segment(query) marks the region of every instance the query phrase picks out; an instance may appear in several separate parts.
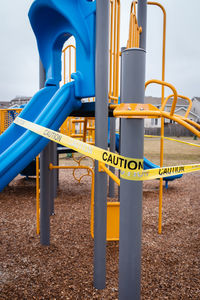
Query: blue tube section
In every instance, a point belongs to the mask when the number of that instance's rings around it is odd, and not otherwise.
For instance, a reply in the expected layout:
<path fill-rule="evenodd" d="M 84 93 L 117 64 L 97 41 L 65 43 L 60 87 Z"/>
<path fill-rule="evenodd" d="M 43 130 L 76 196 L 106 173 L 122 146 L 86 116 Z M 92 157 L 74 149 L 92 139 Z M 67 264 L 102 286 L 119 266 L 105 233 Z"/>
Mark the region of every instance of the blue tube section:
<path fill-rule="evenodd" d="M 39 136 L 36 134 L 24 129 L 16 124 L 12 124 L 4 134 L 0 136 L 0 191 L 22 170 L 35 158 L 48 143 L 47 139 Z M 54 130 L 58 130 L 68 115 L 74 110 L 80 109 L 81 105 L 81 101 L 75 97 L 75 89 L 74 82 L 70 82 L 56 91 L 56 86 L 49 86 L 40 91 L 36 94 L 25 108 L 20 115 L 20 117 L 35 123 Z"/>

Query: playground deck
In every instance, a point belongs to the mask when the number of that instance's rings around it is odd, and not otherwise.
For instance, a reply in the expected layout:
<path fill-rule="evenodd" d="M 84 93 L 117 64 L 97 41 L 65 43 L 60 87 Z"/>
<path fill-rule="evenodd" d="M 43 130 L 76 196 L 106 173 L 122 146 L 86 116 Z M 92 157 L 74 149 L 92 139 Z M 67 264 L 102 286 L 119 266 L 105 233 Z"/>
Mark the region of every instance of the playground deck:
<path fill-rule="evenodd" d="M 19 176 L 0 194 L 1 208 L 0 222 L 1 229 L 0 242 L 1 246 L 0 259 L 0 291 L 1 299 L 114 299 L 118 298 L 118 242 L 109 242 L 107 248 L 107 288 L 101 291 L 95 290 L 92 285 L 93 269 L 93 241 L 90 235 L 90 182 L 90 178 L 85 177 L 81 184 L 75 181 L 71 171 L 60 170 L 60 185 L 58 195 L 55 201 L 55 216 L 51 217 L 51 247 L 40 246 L 39 238 L 36 234 L 35 221 L 35 179 L 26 180 Z M 144 182 L 142 260 L 142 285 L 141 300 L 154 299 L 191 299 L 195 300 L 199 299 L 200 273 L 199 274 L 200 256 L 199 217 L 200 213 L 199 192 L 200 171 L 185 176 L 174 182 L 170 183 L 170 188 L 164 192 L 163 207 L 163 235 L 157 235 L 158 203 L 158 180 Z M 70 159 L 62 159 L 61 163 L 69 166 Z"/>

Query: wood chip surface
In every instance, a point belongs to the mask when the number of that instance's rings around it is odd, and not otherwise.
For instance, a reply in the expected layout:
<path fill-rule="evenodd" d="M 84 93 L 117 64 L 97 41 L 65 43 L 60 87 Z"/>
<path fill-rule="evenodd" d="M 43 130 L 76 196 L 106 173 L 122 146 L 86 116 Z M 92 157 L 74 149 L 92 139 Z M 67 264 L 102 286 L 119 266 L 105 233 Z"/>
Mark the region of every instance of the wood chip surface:
<path fill-rule="evenodd" d="M 85 176 L 80 184 L 72 177 L 72 171 L 60 171 L 60 183 L 57 197 L 55 201 L 55 215 L 51 217 L 51 243 L 49 247 L 41 246 L 39 238 L 36 234 L 35 191 L 35 178 L 27 180 L 18 175 L 0 195 L 0 300 L 7 299 L 80 299 L 118 299 L 118 242 L 107 242 L 107 285 L 105 290 L 98 291 L 93 286 L 93 240 L 90 234 L 90 200 L 91 178 Z M 155 180 L 144 183 L 143 213 L 142 254 L 141 299 L 146 300 L 164 299 L 177 300 L 185 299 L 200 300 L 200 195 L 199 191 L 200 179 L 200 172 L 185 175 L 180 179 L 170 183 L 168 190 L 164 190 L 163 207 L 163 223 L 161 236 L 157 233 L 158 217 L 158 206 L 159 182 Z"/>

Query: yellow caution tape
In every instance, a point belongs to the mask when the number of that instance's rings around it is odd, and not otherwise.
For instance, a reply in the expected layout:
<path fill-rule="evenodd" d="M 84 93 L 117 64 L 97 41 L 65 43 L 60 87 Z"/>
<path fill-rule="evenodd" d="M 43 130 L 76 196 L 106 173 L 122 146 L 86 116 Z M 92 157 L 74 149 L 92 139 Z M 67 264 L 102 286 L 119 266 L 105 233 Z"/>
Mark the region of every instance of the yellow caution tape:
<path fill-rule="evenodd" d="M 197 147 L 200 147 L 200 145 L 198 144 L 188 142 L 181 140 L 179 140 L 167 137 L 162 137 L 165 139 L 181 143 Z M 161 138 L 161 136 L 151 135 L 144 135 L 145 137 L 152 138 Z"/>
<path fill-rule="evenodd" d="M 39 125 L 23 119 L 19 117 L 17 117 L 14 122 L 14 123 L 32 131 L 33 132 L 42 136 L 50 140 L 72 149 L 85 155 L 114 167 L 121 170 L 129 171 L 138 170 L 138 171 L 143 169 L 143 159 L 135 159 L 122 156 L 89 144 L 83 142 L 67 136 Z"/>
<path fill-rule="evenodd" d="M 189 173 L 193 172 L 198 171 L 200 170 L 200 164 L 194 164 L 190 165 L 187 165 L 175 166 L 158 168 L 145 170 L 139 171 L 135 171 L 129 172 L 125 171 L 121 171 L 121 178 L 129 180 L 138 180 L 136 181 L 143 180 L 141 181 L 148 180 L 162 178 L 171 176 Z"/>
<path fill-rule="evenodd" d="M 19 117 L 17 117 L 14 122 L 14 123 L 27 129 L 46 138 L 62 145 L 70 148 L 85 155 L 111 166 L 121 170 L 121 178 L 129 180 L 140 181 L 166 177 L 175 175 L 188 173 L 200 170 L 200 164 L 184 165 L 143 170 L 143 159 L 137 159 L 125 157 L 100 148 L 80 141 L 57 132 L 39 125 L 23 119 Z"/>

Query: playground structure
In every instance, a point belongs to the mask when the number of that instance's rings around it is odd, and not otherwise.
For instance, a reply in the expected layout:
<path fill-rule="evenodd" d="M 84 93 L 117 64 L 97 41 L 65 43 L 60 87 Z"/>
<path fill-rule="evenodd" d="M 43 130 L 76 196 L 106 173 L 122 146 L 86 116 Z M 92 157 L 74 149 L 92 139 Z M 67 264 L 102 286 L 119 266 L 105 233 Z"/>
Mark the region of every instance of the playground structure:
<path fill-rule="evenodd" d="M 28 119 L 33 122 L 35 121 L 39 124 L 52 129 L 57 130 L 61 125 L 69 112 L 80 108 L 80 103 L 78 103 L 80 98 L 90 97 L 94 96 L 94 63 L 92 55 L 94 55 L 94 37 L 91 32 L 91 39 L 87 45 L 82 41 L 84 28 L 76 28 L 79 33 L 77 39 L 77 46 L 80 42 L 79 54 L 77 51 L 77 70 L 83 71 L 83 77 L 78 73 L 72 76 L 75 80 L 62 87 L 58 90 L 58 83 L 60 79 L 59 74 L 59 70 L 60 66 L 57 66 L 55 57 L 52 58 L 47 55 L 48 46 L 54 54 L 51 42 L 56 37 L 58 33 L 53 30 L 48 37 L 45 45 L 41 42 L 45 36 L 45 32 L 41 33 L 35 26 L 37 19 L 42 20 L 44 12 L 40 7 L 40 4 L 44 1 L 35 1 L 32 6 L 30 12 L 30 17 L 33 28 L 38 39 L 38 44 L 41 58 L 46 71 L 46 75 L 47 79 L 45 88 L 34 97 L 21 114 L 21 118 Z M 163 77 L 162 81 L 156 80 L 147 81 L 146 85 L 153 83 L 162 84 L 162 108 L 159 110 L 152 106 L 145 106 L 142 104 L 121 104 L 117 105 L 119 93 L 119 85 L 117 81 L 119 82 L 119 58 L 120 54 L 119 49 L 119 25 L 116 21 L 120 16 L 119 10 L 120 6 L 120 2 L 115 0 L 115 7 L 113 1 L 111 1 L 111 19 L 113 18 L 113 14 L 116 15 L 112 23 L 117 30 L 113 31 L 118 33 L 114 35 L 114 59 L 109 60 L 114 62 L 113 66 L 110 62 L 110 70 L 113 68 L 113 72 L 110 81 L 108 94 L 105 87 L 104 93 L 108 95 L 111 103 L 110 108 L 114 117 L 142 118 L 147 117 L 161 117 L 162 122 L 161 133 L 161 161 L 160 165 L 162 168 L 163 156 L 162 158 L 163 152 L 164 126 L 163 122 L 165 117 L 175 120 L 189 129 L 198 136 L 200 136 L 198 129 L 199 129 L 199 125 L 193 124 L 188 120 L 186 115 L 183 119 L 174 114 L 177 98 L 177 93 L 174 87 L 165 82 Z M 16 159 L 22 157 L 25 152 L 23 148 L 14 159 L 12 154 L 3 147 L 2 154 L 2 166 L 4 162 L 4 172 L 2 172 L 2 182 L 1 189 L 14 177 L 20 170 L 40 152 L 47 142 L 31 133 L 24 130 L 13 124 L 2 137 L 2 140 L 12 135 L 17 137 L 19 145 L 22 141 L 26 147 L 26 151 L 37 142 L 38 144 L 29 156 L 28 154 L 18 163 L 16 163 Z M 136 45 L 139 50 L 139 35 L 145 33 L 145 29 L 141 19 L 139 17 L 142 26 L 138 26 L 136 19 L 136 14 L 132 12 L 132 9 L 136 7 L 134 2 L 131 9 L 130 34 L 128 42 L 129 49 Z M 105 236 L 103 236 L 103 244 L 102 241 L 102 236 L 99 238 L 95 236 L 99 234 L 98 230 L 98 222 L 95 218 L 100 220 L 102 226 L 101 231 L 101 235 L 106 232 L 105 227 L 106 222 L 102 225 L 102 219 L 105 220 L 106 213 L 104 208 L 99 207 L 99 203 L 95 210 L 94 222 L 96 222 L 94 232 L 95 243 L 98 243 L 94 246 L 99 250 L 101 247 L 100 254 L 101 257 L 105 257 L 102 249 L 102 245 L 105 245 Z M 80 120 L 72 118 L 71 121 L 68 132 L 72 137 L 81 138 L 85 141 L 87 136 L 86 131 L 88 129 L 94 132 L 94 128 L 93 123 L 87 128 L 86 121 L 83 119 Z M 165 85 L 172 87 L 174 99 L 171 111 L 170 113 L 165 113 L 164 108 L 167 100 L 164 101 L 164 87 Z M 90 23 L 94 28 L 94 13 L 95 9 L 94 3 L 84 3 L 84 1 L 79 1 L 80 3 L 75 5 L 80 5 L 81 9 L 88 7 L 88 12 L 90 16 L 86 23 Z M 102 185 L 102 178 L 104 183 L 106 178 L 105 172 L 112 176 L 106 167 L 100 163 L 99 166 L 99 174 L 98 172 L 96 163 L 96 172 L 95 185 L 99 184 L 99 178 Z M 102 137 L 99 141 L 99 135 L 102 135 L 102 129 L 100 124 L 98 124 L 98 118 L 102 121 L 103 117 L 101 112 L 101 119 L 99 111 L 95 125 L 96 129 L 96 145 L 102 147 L 108 147 L 102 144 Z M 55 16 L 51 6 L 46 5 L 46 9 L 51 14 L 52 22 L 58 21 L 57 16 L 58 11 L 63 16 L 63 12 L 60 7 L 56 9 Z M 95 286 L 101 289 L 104 285 L 102 277 L 104 277 L 101 273 L 100 278 L 95 277 Z M 97 0 L 97 13 L 101 11 L 100 15 L 102 15 L 102 10 L 109 5 L 104 0 L 100 5 Z M 76 136 L 74 123 L 84 124 L 83 129 L 83 133 L 80 133 Z M 89 76 L 91 80 L 90 85 L 88 84 L 88 80 L 84 79 L 84 75 L 86 78 L 84 61 L 87 61 Z M 40 97 L 44 97 L 45 99 L 40 116 L 38 113 L 38 104 Z M 144 51 L 134 51 L 139 57 L 139 62 L 144 61 Z M 57 50 L 61 48 L 60 44 L 67 38 L 63 36 L 57 40 L 58 46 Z M 70 7 L 73 12 L 74 8 L 69 1 L 65 1 L 66 3 L 62 6 Z M 104 130 L 106 133 L 104 137 L 105 145 L 107 142 L 107 134 L 106 121 Z M 162 179 L 160 179 L 160 199 L 162 199 Z M 89 59 L 84 51 L 84 46 L 91 55 Z M 98 263 L 99 257 L 95 256 L 96 262 L 96 270 L 98 269 L 99 261 Z M 129 284 L 127 289 L 129 294 L 133 292 Z M 12 160 L 14 163 L 7 172 L 8 163 L 9 161 L 9 167 Z M 97 185 L 96 187 L 96 197 L 100 197 Z M 66 15 L 64 17 L 68 20 L 70 20 L 72 16 Z M 60 34 L 62 31 L 59 27 L 64 25 L 59 23 L 58 29 Z M 59 107 L 57 103 L 62 97 L 62 102 Z M 13 138 L 9 141 L 12 148 L 12 142 L 16 142 Z M 142 4 L 139 1 L 139 5 L 138 9 L 141 11 Z M 41 26 L 49 26 L 48 23 L 43 24 L 41 20 Z M 125 99 L 127 95 L 122 95 L 121 100 Z M 102 48 L 99 54 L 100 56 L 104 53 Z M 30 115 L 29 109 L 33 110 L 33 115 Z M 106 84 L 107 76 L 105 76 L 104 87 Z M 128 124 L 134 124 L 135 120 L 134 119 Z M 162 207 L 160 202 L 160 219 Z M 97 215 L 99 211 L 103 213 L 103 219 L 101 214 Z M 122 146 L 127 144 L 125 142 L 121 141 Z M 132 37 L 135 32 L 137 33 L 135 38 Z M 142 128 L 142 124 L 139 118 L 140 127 Z M 131 154 L 124 153 L 122 154 L 127 156 Z M 121 229 L 122 236 L 125 230 Z M 136 31 L 133 28 L 134 23 L 136 27 Z M 141 72 L 140 77 L 143 78 L 142 70 Z M 102 103 L 98 104 L 96 102 L 96 106 L 98 105 L 102 106 Z M 139 155 L 143 152 L 140 148 Z M 113 177 L 118 182 L 119 184 L 119 179 Z M 112 46 L 112 38 L 109 39 Z M 112 50 L 110 50 L 111 56 L 113 56 Z M 121 134 L 121 138 L 127 134 Z M 24 136 L 26 136 L 27 142 L 25 142 Z M 142 98 L 143 91 L 141 94 L 139 98 Z M 52 164 L 50 169 L 55 167 Z M 141 91 L 143 84 L 141 81 Z M 121 192 L 125 188 L 121 188 L 120 194 Z M 132 246 L 129 250 L 133 251 Z M 141 49 L 144 46 L 144 40 Z M 97 56 L 97 64 L 98 62 L 98 54 Z M 97 91 L 96 92 L 97 99 L 98 98 Z M 141 200 L 139 197 L 139 201 L 141 204 Z M 139 282 L 139 278 L 137 278 L 137 282 Z M 121 296 L 123 299 L 123 291 Z M 108 41 L 108 36 L 105 40 Z M 104 117 L 107 117 L 105 112 Z M 123 242 L 120 242 L 122 247 Z M 127 54 L 125 51 L 123 55 Z M 138 69 L 140 66 L 138 62 Z M 48 100 L 52 97 L 51 101 Z M 88 45 L 90 46 L 88 51 Z M 54 110 L 55 106 L 57 110 Z M 96 108 L 97 111 L 100 108 Z M 107 107 L 105 111 L 108 111 Z M 133 155 L 132 157 L 138 157 Z M 121 179 L 124 185 L 123 179 Z M 136 97 L 131 97 L 132 99 Z M 129 182 L 128 184 L 133 184 Z"/>

